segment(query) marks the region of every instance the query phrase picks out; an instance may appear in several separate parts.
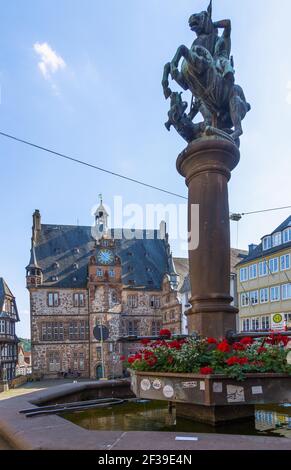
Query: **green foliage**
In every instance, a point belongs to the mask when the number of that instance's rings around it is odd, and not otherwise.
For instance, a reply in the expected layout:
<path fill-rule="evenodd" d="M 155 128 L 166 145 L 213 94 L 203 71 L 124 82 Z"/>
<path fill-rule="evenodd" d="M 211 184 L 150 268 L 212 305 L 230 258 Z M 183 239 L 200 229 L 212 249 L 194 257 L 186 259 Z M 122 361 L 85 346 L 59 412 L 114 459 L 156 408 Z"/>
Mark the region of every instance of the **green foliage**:
<path fill-rule="evenodd" d="M 20 344 L 22 345 L 24 352 L 31 352 L 31 341 L 32 340 L 28 339 L 19 338 Z"/>

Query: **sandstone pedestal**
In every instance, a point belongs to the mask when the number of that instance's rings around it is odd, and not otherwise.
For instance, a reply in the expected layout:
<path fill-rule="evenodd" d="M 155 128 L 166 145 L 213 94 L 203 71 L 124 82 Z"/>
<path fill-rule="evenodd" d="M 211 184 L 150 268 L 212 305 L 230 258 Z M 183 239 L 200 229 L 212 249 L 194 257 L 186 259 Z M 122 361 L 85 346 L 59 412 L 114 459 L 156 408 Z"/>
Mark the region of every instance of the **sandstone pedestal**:
<path fill-rule="evenodd" d="M 193 404 L 187 404 L 175 403 L 177 417 L 189 419 L 196 422 L 209 424 L 213 426 L 219 426 L 228 423 L 255 420 L 255 405 L 218 406 L 214 405 L 210 406 L 206 406 Z"/>
<path fill-rule="evenodd" d="M 228 192 L 228 182 L 231 177 L 231 172 L 239 163 L 240 153 L 237 147 L 229 140 L 216 137 L 209 137 L 192 142 L 179 156 L 177 162 L 177 168 L 180 174 L 185 177 L 189 191 L 188 204 L 188 218 L 189 222 L 188 231 L 190 236 L 189 253 L 189 265 L 192 296 L 191 300 L 192 308 L 188 312 L 188 328 L 190 334 L 196 332 L 203 336 L 210 336 L 220 339 L 224 338 L 228 330 L 236 330 L 236 315 L 239 311 L 231 305 L 233 299 L 230 295 L 230 230 Z M 191 241 L 199 223 L 199 243 L 197 248 L 192 250 Z M 192 205 L 199 205 L 199 220 L 192 220 Z"/>

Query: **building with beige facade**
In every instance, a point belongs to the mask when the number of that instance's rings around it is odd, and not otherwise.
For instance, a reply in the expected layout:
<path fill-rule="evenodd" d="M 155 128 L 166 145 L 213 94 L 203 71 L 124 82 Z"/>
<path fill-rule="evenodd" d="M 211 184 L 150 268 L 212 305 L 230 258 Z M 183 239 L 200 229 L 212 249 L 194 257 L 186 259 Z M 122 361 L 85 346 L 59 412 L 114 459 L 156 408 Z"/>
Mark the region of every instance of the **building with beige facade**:
<path fill-rule="evenodd" d="M 291 215 L 285 221 L 270 234 L 263 236 L 259 245 L 250 245 L 248 254 L 237 266 L 238 273 L 237 280 L 237 287 L 240 311 L 239 315 L 240 331 L 246 332 L 276 330 L 291 328 Z"/>

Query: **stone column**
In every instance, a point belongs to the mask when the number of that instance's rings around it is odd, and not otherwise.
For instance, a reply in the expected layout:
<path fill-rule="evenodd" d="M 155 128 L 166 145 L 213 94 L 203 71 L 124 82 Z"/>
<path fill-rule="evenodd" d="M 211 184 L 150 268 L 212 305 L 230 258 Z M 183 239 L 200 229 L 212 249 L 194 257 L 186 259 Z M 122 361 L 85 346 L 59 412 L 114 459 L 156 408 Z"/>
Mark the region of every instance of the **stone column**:
<path fill-rule="evenodd" d="M 199 246 L 196 250 L 189 249 L 189 265 L 192 296 L 191 300 L 192 308 L 187 312 L 189 333 L 197 332 L 204 336 L 210 336 L 220 339 L 224 337 L 227 331 L 236 329 L 236 315 L 239 311 L 231 305 L 233 299 L 230 295 L 230 230 L 228 192 L 228 182 L 231 177 L 231 172 L 239 163 L 240 153 L 237 147 L 229 140 L 217 137 L 208 137 L 192 142 L 179 156 L 177 162 L 177 168 L 180 174 L 185 177 L 189 191 L 188 204 L 189 234 L 192 227 L 197 229 L 197 220 L 191 221 L 191 207 L 193 203 L 199 205 Z"/>

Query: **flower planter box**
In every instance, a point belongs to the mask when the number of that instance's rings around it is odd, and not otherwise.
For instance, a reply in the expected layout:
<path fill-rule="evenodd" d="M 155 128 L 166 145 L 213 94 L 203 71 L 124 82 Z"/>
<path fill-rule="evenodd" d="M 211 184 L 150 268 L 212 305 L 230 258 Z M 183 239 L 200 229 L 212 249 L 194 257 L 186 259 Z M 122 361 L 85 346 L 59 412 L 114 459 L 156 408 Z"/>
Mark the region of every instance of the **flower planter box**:
<path fill-rule="evenodd" d="M 248 374 L 244 381 L 240 382 L 223 375 L 211 375 L 207 376 L 192 374 L 141 372 L 131 370 L 131 387 L 136 396 L 140 398 L 154 400 L 159 400 L 184 404 L 200 405 L 206 407 L 222 407 L 240 405 L 274 404 L 287 403 L 291 403 L 291 376 L 279 374 Z"/>

